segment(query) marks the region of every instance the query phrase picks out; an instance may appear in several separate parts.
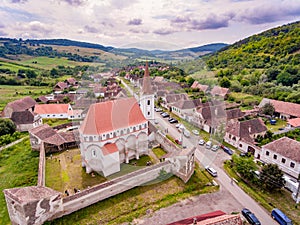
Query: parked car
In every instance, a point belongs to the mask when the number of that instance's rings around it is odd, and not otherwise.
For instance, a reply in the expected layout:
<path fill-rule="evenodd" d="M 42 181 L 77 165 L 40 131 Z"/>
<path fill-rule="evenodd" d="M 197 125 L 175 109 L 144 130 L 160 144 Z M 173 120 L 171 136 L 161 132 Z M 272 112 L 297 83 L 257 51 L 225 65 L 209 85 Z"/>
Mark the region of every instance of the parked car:
<path fill-rule="evenodd" d="M 186 129 L 184 129 L 184 133 L 183 133 L 185 137 L 189 138 L 190 136 L 190 132 Z"/>
<path fill-rule="evenodd" d="M 211 167 L 207 166 L 205 168 L 207 172 L 213 176 L 213 177 L 217 177 L 217 171 Z"/>
<path fill-rule="evenodd" d="M 257 218 L 254 213 L 252 213 L 249 209 L 245 208 L 241 211 L 242 213 L 242 214 L 248 222 L 252 225 L 261 225 L 260 221 Z"/>
<path fill-rule="evenodd" d="M 211 149 L 213 151 L 217 151 L 219 148 L 219 146 L 217 145 L 213 145 Z"/>
<path fill-rule="evenodd" d="M 155 119 L 154 122 L 156 124 L 158 124 L 159 123 L 157 119 Z"/>
<path fill-rule="evenodd" d="M 177 122 L 179 121 L 173 118 L 170 120 L 168 121 L 172 124 L 175 123 L 179 123 Z"/>
<path fill-rule="evenodd" d="M 212 147 L 212 142 L 210 141 L 208 141 L 205 146 L 208 150 L 209 149 Z"/>
<path fill-rule="evenodd" d="M 175 139 L 175 143 L 179 144 L 180 146 L 182 144 L 182 140 L 178 139 Z"/>
<path fill-rule="evenodd" d="M 157 112 L 162 112 L 162 109 L 160 108 L 155 108 L 153 109 Z"/>
<path fill-rule="evenodd" d="M 164 118 L 169 117 L 169 114 L 168 113 L 164 113 L 160 115 Z"/>
<path fill-rule="evenodd" d="M 197 130 L 192 130 L 193 134 L 198 135 L 199 135 L 199 131 Z"/>
<path fill-rule="evenodd" d="M 205 143 L 205 142 L 202 138 L 199 142 L 199 145 L 204 145 Z"/>
<path fill-rule="evenodd" d="M 275 220 L 281 225 L 292 225 L 292 221 L 280 210 L 276 208 L 274 209 L 273 209 L 271 213 L 271 217 Z"/>
<path fill-rule="evenodd" d="M 230 155 L 232 155 L 233 154 L 233 150 L 232 150 L 229 148 L 225 146 L 222 145 L 220 146 L 224 151 L 225 152 Z"/>
<path fill-rule="evenodd" d="M 177 123 L 175 127 L 178 128 L 183 124 L 178 123 L 178 125 Z"/>

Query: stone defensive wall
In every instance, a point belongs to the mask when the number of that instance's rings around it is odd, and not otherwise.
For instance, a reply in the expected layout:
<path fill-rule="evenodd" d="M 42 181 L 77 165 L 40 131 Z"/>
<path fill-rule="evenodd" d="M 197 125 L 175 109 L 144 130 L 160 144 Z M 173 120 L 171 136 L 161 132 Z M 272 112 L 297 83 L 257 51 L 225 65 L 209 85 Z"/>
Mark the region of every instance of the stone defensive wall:
<path fill-rule="evenodd" d="M 141 169 L 137 171 L 130 173 L 118 178 L 114 179 L 93 187 L 84 190 L 80 192 L 70 196 L 63 198 L 63 211 L 57 214 L 50 219 L 54 219 L 71 213 L 95 203 L 128 190 L 138 186 L 142 185 L 159 177 L 162 170 L 168 173 L 172 173 L 172 166 L 169 160 L 161 163 Z"/>
<path fill-rule="evenodd" d="M 38 179 L 37 186 L 45 186 L 45 166 L 46 162 L 45 153 L 44 145 L 42 142 L 40 149 L 39 160 L 38 175 Z"/>

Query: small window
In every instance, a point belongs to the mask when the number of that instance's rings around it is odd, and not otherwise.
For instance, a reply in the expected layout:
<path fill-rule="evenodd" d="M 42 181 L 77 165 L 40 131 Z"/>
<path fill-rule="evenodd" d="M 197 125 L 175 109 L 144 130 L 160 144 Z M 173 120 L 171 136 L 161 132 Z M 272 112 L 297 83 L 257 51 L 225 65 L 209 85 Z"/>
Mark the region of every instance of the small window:
<path fill-rule="evenodd" d="M 240 144 L 239 143 L 239 147 L 242 147 L 244 145 Z"/>
<path fill-rule="evenodd" d="M 294 168 L 295 167 L 295 163 L 293 162 L 291 162 L 290 165 L 291 168 Z"/>
<path fill-rule="evenodd" d="M 148 100 L 147 103 L 147 105 L 150 105 L 150 100 Z"/>
<path fill-rule="evenodd" d="M 96 150 L 94 148 L 92 151 L 92 156 L 95 157 L 96 157 Z"/>
<path fill-rule="evenodd" d="M 281 162 L 284 163 L 286 162 L 286 159 L 284 158 L 282 158 Z"/>
<path fill-rule="evenodd" d="M 148 114 L 149 117 L 150 113 L 149 110 L 147 114 Z"/>
<path fill-rule="evenodd" d="M 277 160 L 275 159 L 277 159 L 277 155 L 275 154 L 273 155 L 273 159 Z"/>
<path fill-rule="evenodd" d="M 269 156 L 270 152 L 269 154 L 269 151 L 266 151 L 266 156 Z"/>

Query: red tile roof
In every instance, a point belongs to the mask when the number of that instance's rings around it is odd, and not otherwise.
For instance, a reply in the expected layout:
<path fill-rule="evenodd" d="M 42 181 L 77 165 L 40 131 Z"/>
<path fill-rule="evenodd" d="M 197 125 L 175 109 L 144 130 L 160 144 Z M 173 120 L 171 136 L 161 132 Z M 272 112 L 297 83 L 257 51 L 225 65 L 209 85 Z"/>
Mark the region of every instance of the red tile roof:
<path fill-rule="evenodd" d="M 18 112 L 22 111 L 27 110 L 33 107 L 37 104 L 35 100 L 32 98 L 28 96 L 21 99 L 17 100 L 16 100 L 12 102 L 8 103 L 6 107 L 8 107 L 12 108 L 13 111 Z"/>
<path fill-rule="evenodd" d="M 223 88 L 218 86 L 214 86 L 212 90 L 211 91 L 211 95 L 216 96 L 214 95 L 226 97 L 224 96 L 229 93 L 229 89 L 227 88 Z"/>
<path fill-rule="evenodd" d="M 130 126 L 139 124 L 147 122 L 135 98 L 123 98 L 111 101 L 104 102 L 93 104 L 91 105 L 85 118 L 79 130 L 84 134 L 89 135 L 98 135 L 107 132 L 122 128 L 125 128 Z"/>
<path fill-rule="evenodd" d="M 267 144 L 261 147 L 267 149 L 268 149 L 281 155 L 288 158 L 293 160 L 297 162 L 300 162 L 300 142 L 297 141 L 289 138 L 287 137 L 283 137 L 279 139 Z"/>
<path fill-rule="evenodd" d="M 61 114 L 68 113 L 68 109 L 70 105 L 68 104 L 40 104 L 35 106 L 34 113 L 39 114 Z"/>
<path fill-rule="evenodd" d="M 300 118 L 296 118 L 294 119 L 288 119 L 288 124 L 289 124 L 293 127 L 300 127 Z"/>
<path fill-rule="evenodd" d="M 102 152 L 104 156 L 110 154 L 115 153 L 113 152 L 118 152 L 118 149 L 116 144 L 114 143 L 111 143 L 107 144 L 102 147 Z"/>
<path fill-rule="evenodd" d="M 54 89 L 59 89 L 63 90 L 67 88 L 68 86 L 68 84 L 64 82 L 59 82 L 55 85 Z"/>
<path fill-rule="evenodd" d="M 267 103 L 271 103 L 274 107 L 276 113 L 277 112 L 283 114 L 290 115 L 296 117 L 300 117 L 300 104 L 293 103 L 280 101 L 271 99 L 263 98 L 259 105 L 259 107 L 261 107 Z"/>

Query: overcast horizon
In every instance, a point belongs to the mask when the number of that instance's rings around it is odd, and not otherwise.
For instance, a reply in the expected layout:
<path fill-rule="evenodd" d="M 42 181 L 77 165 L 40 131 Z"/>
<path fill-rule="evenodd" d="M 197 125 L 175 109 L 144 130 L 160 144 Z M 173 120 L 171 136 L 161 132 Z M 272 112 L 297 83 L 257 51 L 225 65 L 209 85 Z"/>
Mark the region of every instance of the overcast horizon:
<path fill-rule="evenodd" d="M 120 48 L 137 47 L 137 48 L 170 50 L 194 47 L 212 43 L 225 43 L 230 44 L 268 29 L 300 20 L 300 5 L 298 0 L 191 0 L 187 2 L 180 0 L 153 0 L 149 1 L 141 0 L 61 0 L 46 0 L 42 2 L 38 0 L 2 0 L 0 11 L 1 20 L 0 25 L 0 37 L 31 39 L 68 39 L 93 43 Z"/>

